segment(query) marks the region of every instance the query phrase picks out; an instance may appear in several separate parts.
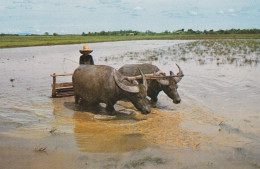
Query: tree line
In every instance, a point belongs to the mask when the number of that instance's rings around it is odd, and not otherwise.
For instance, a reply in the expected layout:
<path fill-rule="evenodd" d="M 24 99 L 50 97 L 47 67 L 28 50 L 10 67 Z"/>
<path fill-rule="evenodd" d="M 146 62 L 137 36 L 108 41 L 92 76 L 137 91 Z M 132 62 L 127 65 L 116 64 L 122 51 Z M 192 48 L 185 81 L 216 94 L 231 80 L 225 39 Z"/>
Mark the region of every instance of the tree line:
<path fill-rule="evenodd" d="M 86 33 L 84 32 L 83 31 L 81 35 L 84 36 L 123 36 L 146 35 L 196 35 L 207 34 L 212 35 L 231 34 L 260 34 L 260 29 L 234 29 L 222 30 L 222 29 L 215 31 L 213 29 L 209 30 L 204 30 L 204 31 L 188 29 L 187 30 L 183 29 L 179 29 L 181 30 L 170 31 L 166 30 L 163 32 L 161 32 L 159 33 L 148 30 L 144 32 L 130 30 L 110 31 L 90 32 Z M 1 33 L 0 36 L 41 36 L 43 35 L 35 34 L 9 34 Z M 60 34 L 56 33 L 50 34 L 47 32 L 46 33 L 45 31 L 44 36 L 57 36 Z"/>
<path fill-rule="evenodd" d="M 215 35 L 222 34 L 260 34 L 260 29 L 236 29 L 222 30 L 222 29 L 215 31 L 213 29 L 211 30 L 207 30 L 201 31 L 197 30 L 195 31 L 191 29 L 186 29 L 188 30 L 182 29 L 174 31 L 169 31 L 167 30 L 163 32 L 159 33 L 148 30 L 144 32 L 135 31 L 129 30 L 111 31 L 92 32 L 87 32 L 89 33 L 82 32 L 82 36 L 120 36 L 143 35 L 178 35 L 185 34 L 189 35 L 202 34 L 217 34 Z"/>

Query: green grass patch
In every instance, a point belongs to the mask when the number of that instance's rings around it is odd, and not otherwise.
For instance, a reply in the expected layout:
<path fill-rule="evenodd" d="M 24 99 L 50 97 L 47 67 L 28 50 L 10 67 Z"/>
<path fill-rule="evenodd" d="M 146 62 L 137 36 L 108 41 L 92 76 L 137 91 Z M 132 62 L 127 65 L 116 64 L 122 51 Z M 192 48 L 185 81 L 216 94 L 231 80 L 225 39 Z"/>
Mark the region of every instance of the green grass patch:
<path fill-rule="evenodd" d="M 10 36 L 6 35 L 4 36 L 0 36 L 0 48 L 20 47 L 33 46 L 59 45 L 66 44 L 92 43 L 99 42 L 117 41 L 140 40 L 197 40 L 204 39 L 202 40 L 211 39 L 260 39 L 260 34 L 239 34 L 217 35 L 204 35 L 200 34 L 198 35 L 145 35 L 123 36 L 92 36 L 70 35 L 60 35 L 54 36 L 50 35 L 46 36 L 47 35 L 35 36 Z"/>

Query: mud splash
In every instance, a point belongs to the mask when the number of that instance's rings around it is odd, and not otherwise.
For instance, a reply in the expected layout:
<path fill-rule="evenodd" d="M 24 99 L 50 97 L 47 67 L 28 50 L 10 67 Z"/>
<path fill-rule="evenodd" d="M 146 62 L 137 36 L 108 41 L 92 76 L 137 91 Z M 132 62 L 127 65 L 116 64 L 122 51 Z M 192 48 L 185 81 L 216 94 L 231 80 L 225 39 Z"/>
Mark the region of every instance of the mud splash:
<path fill-rule="evenodd" d="M 184 119 L 180 112 L 176 111 L 172 111 L 162 110 L 155 108 L 152 109 L 152 113 L 148 115 L 141 115 L 134 107 L 131 103 L 121 101 L 116 105 L 117 115 L 115 116 L 111 116 L 105 115 L 105 109 L 101 106 L 97 108 L 89 108 L 82 106 L 75 106 L 73 103 L 74 99 L 72 97 L 69 101 L 68 98 L 66 100 L 60 99 L 54 99 L 54 115 L 58 118 L 68 121 L 72 122 L 74 126 L 74 136 L 80 151 L 93 152 L 123 152 L 143 149 L 152 146 L 196 147 L 203 140 L 210 139 L 206 136 L 202 136 L 201 132 L 194 132 L 184 128 L 181 125 L 181 121 Z"/>

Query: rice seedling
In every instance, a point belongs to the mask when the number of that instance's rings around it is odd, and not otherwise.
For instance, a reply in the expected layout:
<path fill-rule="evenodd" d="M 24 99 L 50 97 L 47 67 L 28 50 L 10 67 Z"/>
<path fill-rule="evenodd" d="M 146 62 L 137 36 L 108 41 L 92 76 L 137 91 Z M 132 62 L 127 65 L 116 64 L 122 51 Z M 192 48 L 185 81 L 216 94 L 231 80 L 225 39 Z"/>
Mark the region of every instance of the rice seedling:
<path fill-rule="evenodd" d="M 200 65 L 203 65 L 207 62 L 206 61 L 200 58 L 199 57 L 198 61 Z"/>
<path fill-rule="evenodd" d="M 49 132 L 49 133 L 54 134 L 55 134 L 55 132 L 57 129 L 53 127 Z"/>
<path fill-rule="evenodd" d="M 187 59 L 185 57 L 181 57 L 180 60 L 185 62 Z"/>
<path fill-rule="evenodd" d="M 191 61 L 194 59 L 198 61 L 201 65 L 216 61 L 217 65 L 222 64 L 226 64 L 247 65 L 255 65 L 259 62 L 260 58 L 260 40 L 200 40 L 198 41 L 194 41 L 186 43 L 182 43 L 178 44 L 168 47 L 157 49 L 148 50 L 137 52 L 127 52 L 120 56 L 113 56 L 104 59 L 107 61 L 124 61 L 126 62 L 131 60 L 144 61 L 142 62 L 149 61 L 159 61 L 163 63 L 167 63 L 169 61 L 175 61 L 179 60 L 184 62 Z"/>
<path fill-rule="evenodd" d="M 43 147 L 39 146 L 37 147 L 35 147 L 34 150 L 36 152 L 46 152 L 47 147 Z"/>

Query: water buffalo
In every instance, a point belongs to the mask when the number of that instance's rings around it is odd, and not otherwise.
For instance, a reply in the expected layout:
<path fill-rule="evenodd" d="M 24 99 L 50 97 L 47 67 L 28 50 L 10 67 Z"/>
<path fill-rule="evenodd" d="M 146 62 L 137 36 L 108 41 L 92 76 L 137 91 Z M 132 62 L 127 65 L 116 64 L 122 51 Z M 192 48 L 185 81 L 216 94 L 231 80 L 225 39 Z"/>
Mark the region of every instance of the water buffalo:
<path fill-rule="evenodd" d="M 106 104 L 106 111 L 107 109 L 111 115 L 115 112 L 114 105 L 118 100 L 124 100 L 126 99 L 132 102 L 135 107 L 140 110 L 142 114 L 147 114 L 151 112 L 150 106 L 146 98 L 147 94 L 146 90 L 147 88 L 147 84 L 146 79 L 144 75 L 140 69 L 140 73 L 143 78 L 143 84 L 139 83 L 136 81 L 128 82 L 130 81 L 125 80 L 125 76 L 120 73 L 112 67 L 104 65 L 80 65 L 74 72 L 72 77 L 73 87 L 74 87 L 75 101 L 76 105 L 78 103 L 80 98 L 89 104 L 93 104 L 104 103 Z"/>
<path fill-rule="evenodd" d="M 181 102 L 181 99 L 177 91 L 178 86 L 177 83 L 182 79 L 183 73 L 180 67 L 176 64 L 179 69 L 179 73 L 176 75 L 180 75 L 180 77 L 171 77 L 167 79 L 146 80 L 148 81 L 148 89 L 147 94 L 151 99 L 152 103 L 156 103 L 158 99 L 157 97 L 159 93 L 159 92 L 163 90 L 173 101 L 173 103 L 177 104 Z M 138 67 L 145 74 L 151 74 L 160 71 L 160 70 L 157 66 L 150 64 L 129 64 L 122 66 L 118 71 L 124 75 L 127 76 L 136 76 L 141 74 L 138 71 Z M 175 74 L 171 71 L 170 70 L 170 75 L 174 75 Z"/>

